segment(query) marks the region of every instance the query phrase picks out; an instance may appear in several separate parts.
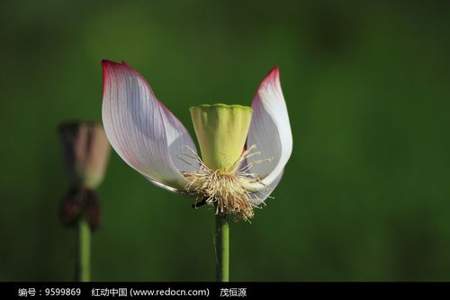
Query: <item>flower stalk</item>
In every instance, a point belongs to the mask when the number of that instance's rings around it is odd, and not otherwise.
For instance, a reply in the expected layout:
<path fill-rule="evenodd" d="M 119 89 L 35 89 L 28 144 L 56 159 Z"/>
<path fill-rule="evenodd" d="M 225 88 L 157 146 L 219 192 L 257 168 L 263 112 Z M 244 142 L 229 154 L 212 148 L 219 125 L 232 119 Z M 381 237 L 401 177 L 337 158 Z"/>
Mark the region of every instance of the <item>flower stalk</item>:
<path fill-rule="evenodd" d="M 230 259 L 229 238 L 229 225 L 228 221 L 227 216 L 219 213 L 216 217 L 215 245 L 216 259 L 216 282 L 229 282 L 229 263 Z"/>
<path fill-rule="evenodd" d="M 91 279 L 91 231 L 90 227 L 88 223 L 84 218 L 80 218 L 78 222 L 78 250 L 76 272 L 76 280 L 80 282 L 89 282 Z"/>

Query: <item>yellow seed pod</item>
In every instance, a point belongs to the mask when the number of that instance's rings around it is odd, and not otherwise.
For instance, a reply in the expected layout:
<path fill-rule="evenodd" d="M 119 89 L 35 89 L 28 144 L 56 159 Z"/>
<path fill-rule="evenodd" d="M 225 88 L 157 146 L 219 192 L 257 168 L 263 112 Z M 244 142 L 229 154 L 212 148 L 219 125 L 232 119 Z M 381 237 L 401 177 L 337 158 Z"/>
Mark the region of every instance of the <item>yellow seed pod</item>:
<path fill-rule="evenodd" d="M 208 168 L 228 172 L 232 171 L 234 165 L 239 159 L 242 153 L 247 137 L 252 115 L 252 108 L 247 106 L 219 104 L 201 105 L 190 108 L 191 116 L 197 138 L 200 148 L 202 159 Z"/>

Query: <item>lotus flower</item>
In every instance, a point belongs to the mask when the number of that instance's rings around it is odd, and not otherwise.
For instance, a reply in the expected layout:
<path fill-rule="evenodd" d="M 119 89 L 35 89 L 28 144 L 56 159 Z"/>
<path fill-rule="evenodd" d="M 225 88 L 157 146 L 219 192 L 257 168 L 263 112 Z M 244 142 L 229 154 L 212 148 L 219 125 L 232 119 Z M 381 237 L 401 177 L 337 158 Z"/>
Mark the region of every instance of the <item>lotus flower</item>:
<path fill-rule="evenodd" d="M 110 147 L 104 131 L 100 124 L 96 122 L 66 122 L 59 125 L 59 132 L 63 148 L 63 152 L 70 179 L 70 188 L 62 203 L 61 212 L 61 217 L 64 224 L 71 225 L 83 217 L 86 218 L 92 230 L 94 230 L 99 226 L 100 220 L 100 210 L 98 197 L 95 191 L 103 180 L 107 165 L 110 151 Z"/>
<path fill-rule="evenodd" d="M 102 64 L 103 68 L 103 96 L 102 115 L 105 132 L 113 148 L 124 161 L 155 185 L 173 192 L 184 193 L 195 196 L 196 203 L 201 202 L 213 206 L 217 215 L 232 215 L 241 219 L 248 220 L 254 216 L 254 208 L 262 206 L 279 182 L 292 151 L 292 134 L 287 109 L 281 87 L 278 68 L 273 68 L 263 80 L 258 89 L 251 106 L 216 104 L 191 107 L 190 112 L 201 153 L 200 156 L 192 139 L 185 127 L 158 99 L 144 77 L 125 63 L 120 63 L 104 60 Z"/>

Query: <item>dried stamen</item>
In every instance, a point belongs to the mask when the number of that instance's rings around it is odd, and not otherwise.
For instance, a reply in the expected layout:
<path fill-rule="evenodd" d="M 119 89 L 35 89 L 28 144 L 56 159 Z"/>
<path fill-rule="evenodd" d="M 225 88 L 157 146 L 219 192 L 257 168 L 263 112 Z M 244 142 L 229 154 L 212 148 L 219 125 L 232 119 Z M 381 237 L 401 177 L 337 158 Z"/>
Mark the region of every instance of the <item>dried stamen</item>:
<path fill-rule="evenodd" d="M 189 182 L 186 187 L 187 192 L 194 193 L 197 197 L 197 201 L 193 207 L 202 206 L 198 203 L 205 203 L 214 206 L 216 214 L 229 214 L 235 216 L 240 219 L 247 221 L 254 216 L 253 209 L 259 206 L 254 203 L 259 203 L 257 196 L 249 191 L 246 187 L 250 183 L 260 183 L 259 177 L 249 171 L 258 162 L 242 164 L 250 157 L 260 153 L 254 152 L 255 146 L 252 146 L 242 153 L 241 157 L 234 165 L 231 171 L 215 170 L 208 168 L 197 154 L 190 149 L 189 158 L 194 158 L 200 166 L 197 171 L 182 172 Z"/>

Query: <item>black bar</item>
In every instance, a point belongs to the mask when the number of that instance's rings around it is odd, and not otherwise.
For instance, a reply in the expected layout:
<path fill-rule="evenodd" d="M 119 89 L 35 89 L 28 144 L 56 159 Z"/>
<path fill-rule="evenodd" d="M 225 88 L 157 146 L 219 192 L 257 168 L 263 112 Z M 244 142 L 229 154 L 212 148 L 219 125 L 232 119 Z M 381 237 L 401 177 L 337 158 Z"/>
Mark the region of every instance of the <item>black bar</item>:
<path fill-rule="evenodd" d="M 95 299 L 122 299 L 135 298 L 139 299 L 165 297 L 200 299 L 215 298 L 230 299 L 246 299 L 250 298 L 260 299 L 268 297 L 272 299 L 284 299 L 291 298 L 300 299 L 306 296 L 321 297 L 335 297 L 340 296 L 351 297 L 355 296 L 361 299 L 390 296 L 399 292 L 403 297 L 410 296 L 427 298 L 432 295 L 442 295 L 448 296 L 450 292 L 450 283 L 442 282 L 316 282 L 292 282 L 288 283 L 258 282 L 234 282 L 225 284 L 212 282 L 196 283 L 192 282 L 164 283 L 143 282 L 139 283 L 121 282 L 105 282 L 83 283 L 61 282 L 1 282 L 0 287 L 0 299 L 80 299 L 84 298 Z"/>

